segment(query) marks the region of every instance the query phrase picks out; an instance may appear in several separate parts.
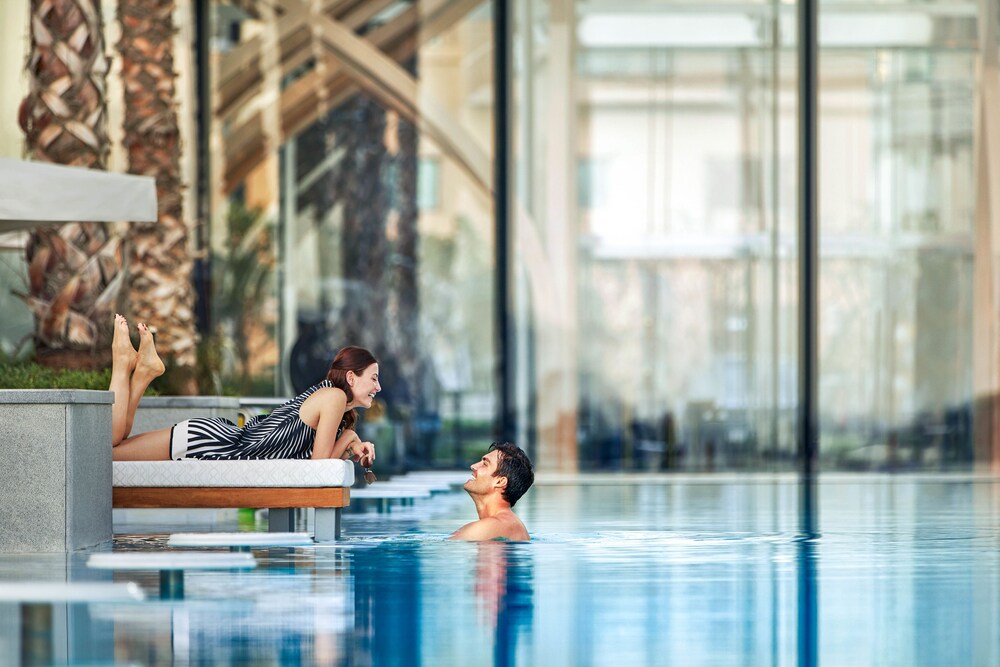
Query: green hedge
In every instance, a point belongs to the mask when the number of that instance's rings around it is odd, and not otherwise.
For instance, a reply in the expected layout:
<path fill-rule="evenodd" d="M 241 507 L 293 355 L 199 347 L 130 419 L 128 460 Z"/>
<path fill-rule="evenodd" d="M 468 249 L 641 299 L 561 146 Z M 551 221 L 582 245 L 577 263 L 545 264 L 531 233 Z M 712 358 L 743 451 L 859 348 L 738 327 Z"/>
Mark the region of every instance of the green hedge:
<path fill-rule="evenodd" d="M 111 369 L 96 370 L 55 369 L 24 361 L 13 362 L 0 360 L 0 388 L 15 389 L 83 389 L 108 390 L 111 373 Z"/>

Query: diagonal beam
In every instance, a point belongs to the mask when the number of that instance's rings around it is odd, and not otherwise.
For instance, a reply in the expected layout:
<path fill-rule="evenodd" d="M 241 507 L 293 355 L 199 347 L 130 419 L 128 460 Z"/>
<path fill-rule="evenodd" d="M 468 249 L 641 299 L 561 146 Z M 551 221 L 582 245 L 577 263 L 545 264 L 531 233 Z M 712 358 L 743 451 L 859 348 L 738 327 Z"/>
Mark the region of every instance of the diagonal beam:
<path fill-rule="evenodd" d="M 334 56 L 326 55 L 322 67 L 317 67 L 305 76 L 292 82 L 280 93 L 281 141 L 298 134 L 321 117 L 326 110 L 336 106 L 358 92 L 358 88 L 342 71 L 340 64 Z M 240 119 L 229 132 L 225 145 L 225 157 L 224 190 L 228 192 L 242 181 L 251 170 L 265 158 L 270 149 L 261 132 L 262 109 L 254 109 L 251 113 Z M 398 61 L 405 62 L 416 50 L 417 44 L 412 29 L 416 22 L 416 8 L 411 8 L 404 13 L 410 13 L 409 17 L 401 15 L 391 22 L 381 26 L 365 37 L 379 43 L 394 42 L 395 46 L 388 49 L 389 54 Z"/>
<path fill-rule="evenodd" d="M 324 16 L 313 15 L 313 19 L 318 28 L 318 36 L 324 47 L 340 60 L 346 72 L 356 84 L 388 107 L 420 127 L 421 131 L 429 136 L 473 178 L 474 182 L 488 193 L 492 193 L 490 161 L 445 109 L 432 102 L 418 100 L 418 83 L 407 71 L 377 48 L 341 24 Z M 289 4 L 301 4 L 299 0 L 285 0 Z"/>
<path fill-rule="evenodd" d="M 227 53 L 221 58 L 218 75 L 218 103 L 215 110 L 216 115 L 226 120 L 250 104 L 262 94 L 264 77 L 261 65 L 272 55 L 263 53 L 267 47 L 263 35 L 256 35 Z M 274 29 L 279 47 L 282 78 L 286 76 L 305 63 L 314 55 L 311 47 L 313 27 L 308 19 L 311 14 L 308 7 L 301 3 L 291 3 L 281 0 L 275 3 L 274 12 L 280 17 Z M 328 0 L 321 5 L 320 11 L 324 15 L 341 22 L 352 30 L 358 30 L 396 0 L 367 0 L 361 3 L 335 2 Z"/>
<path fill-rule="evenodd" d="M 311 12 L 298 0 L 284 0 L 281 4 L 286 15 L 304 16 L 314 29 L 326 53 L 326 81 L 319 83 L 319 72 L 315 71 L 295 82 L 282 92 L 283 140 L 315 121 L 320 113 L 319 96 L 341 101 L 361 87 L 385 105 L 417 125 L 443 149 L 487 195 L 491 193 L 491 165 L 487 155 L 469 135 L 465 134 L 445 110 L 432 103 L 419 102 L 416 81 L 391 58 L 366 39 L 358 36 L 342 24 L 326 16 Z M 412 8 L 371 33 L 372 41 L 389 42 L 395 40 L 398 44 L 392 55 L 403 60 L 414 52 L 417 42 L 412 33 L 414 25 L 430 26 L 419 34 L 421 39 L 430 39 L 469 12 L 479 2 L 467 0 L 463 2 L 436 3 L 440 12 L 420 19 Z M 230 135 L 227 148 L 226 190 L 233 188 L 266 153 L 267 147 L 257 130 L 262 124 L 257 114 L 248 119 Z M 306 111 L 296 114 L 293 107 L 306 107 Z M 295 100 L 295 105 L 285 105 L 288 100 Z"/>
<path fill-rule="evenodd" d="M 249 68 L 240 76 L 232 79 L 228 85 L 220 89 L 220 103 L 217 107 L 217 116 L 224 122 L 233 120 L 238 114 L 245 113 L 248 109 L 255 112 L 258 108 L 270 102 L 265 101 L 263 82 L 263 73 L 260 69 Z M 419 21 L 418 13 L 415 7 L 411 7 L 387 23 L 366 34 L 365 38 L 383 50 L 391 51 L 401 42 L 411 38 Z M 292 33 L 286 41 L 295 43 L 290 47 L 282 47 L 283 57 L 281 64 L 283 78 L 316 56 L 311 29 Z M 340 65 L 331 55 L 320 55 L 320 63 L 291 85 L 308 81 L 308 85 L 318 86 L 323 77 L 321 70 L 325 67 L 328 73 L 339 71 Z"/>

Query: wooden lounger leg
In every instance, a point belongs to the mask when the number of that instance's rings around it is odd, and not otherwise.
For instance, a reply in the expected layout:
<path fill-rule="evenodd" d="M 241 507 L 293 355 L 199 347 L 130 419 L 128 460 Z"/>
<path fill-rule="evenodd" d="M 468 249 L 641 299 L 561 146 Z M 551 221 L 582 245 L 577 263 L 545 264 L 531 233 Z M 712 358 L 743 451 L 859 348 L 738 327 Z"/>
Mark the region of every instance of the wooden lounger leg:
<path fill-rule="evenodd" d="M 324 541 L 339 540 L 341 535 L 341 508 L 316 508 L 315 513 L 315 524 L 314 539 L 318 542 Z"/>
<path fill-rule="evenodd" d="M 269 532 L 294 532 L 293 527 L 294 516 L 292 508 L 269 508 L 268 513 L 268 528 Z"/>

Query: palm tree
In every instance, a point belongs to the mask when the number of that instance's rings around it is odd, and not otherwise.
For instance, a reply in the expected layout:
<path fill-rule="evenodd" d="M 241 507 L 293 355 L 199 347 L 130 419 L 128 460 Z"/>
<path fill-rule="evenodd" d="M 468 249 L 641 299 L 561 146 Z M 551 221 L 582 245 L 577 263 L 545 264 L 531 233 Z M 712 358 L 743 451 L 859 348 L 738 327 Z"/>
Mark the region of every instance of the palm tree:
<path fill-rule="evenodd" d="M 106 108 L 106 77 L 109 65 L 105 56 L 99 0 L 31 0 L 30 51 L 26 66 L 30 79 L 30 89 L 19 110 L 19 122 L 26 136 L 27 152 L 33 160 L 102 169 L 106 167 L 108 148 Z M 111 315 L 117 308 L 124 275 L 122 238 L 112 226 L 99 223 L 72 223 L 33 232 L 27 246 L 29 292 L 25 298 L 34 315 L 36 356 L 40 362 L 56 366 L 94 367 L 106 363 L 104 354 L 111 335 Z"/>
<path fill-rule="evenodd" d="M 385 350 L 386 318 L 388 299 L 385 271 L 387 252 L 386 234 L 387 194 L 383 185 L 382 169 L 386 161 L 386 148 L 384 144 L 385 112 L 376 102 L 364 95 L 358 95 L 348 104 L 349 112 L 342 127 L 334 128 L 346 152 L 335 178 L 334 192 L 343 204 L 343 271 L 350 287 L 340 321 L 340 339 L 347 343 L 361 345 L 373 350 Z"/>
<path fill-rule="evenodd" d="M 253 386 L 254 333 L 261 327 L 260 311 L 268 293 L 272 291 L 275 263 L 271 224 L 261 209 L 247 207 L 239 201 L 232 201 L 227 214 L 227 244 L 224 253 L 213 254 L 212 263 L 218 275 L 213 303 L 217 320 L 229 324 L 237 363 L 237 389 L 244 394 L 251 393 Z"/>
<path fill-rule="evenodd" d="M 412 404 L 421 394 L 417 386 L 417 380 L 422 374 L 422 347 L 420 339 L 420 315 L 418 253 L 419 232 L 418 228 L 419 216 L 417 197 L 418 132 L 413 123 L 401 118 L 397 123 L 398 152 L 394 159 L 396 163 L 395 204 L 397 215 L 396 233 L 392 248 L 392 256 L 389 267 L 392 272 L 390 279 L 392 291 L 392 323 L 390 327 L 394 330 L 390 338 L 394 345 L 395 356 L 399 359 L 399 372 L 406 388 L 405 401 Z"/>
<path fill-rule="evenodd" d="M 175 30 L 173 22 L 174 0 L 131 0 L 119 3 L 118 16 L 122 29 L 119 51 L 121 55 L 125 102 L 124 143 L 129 156 L 129 172 L 155 177 L 157 190 L 158 220 L 154 223 L 133 224 L 129 229 L 129 311 L 135 319 L 148 323 L 157 330 L 157 345 L 181 378 L 180 389 L 186 393 L 195 393 L 194 374 L 198 338 L 195 325 L 194 294 L 191 278 L 193 263 L 189 245 L 188 227 L 183 218 L 180 167 L 180 139 L 175 100 L 173 41 Z"/>

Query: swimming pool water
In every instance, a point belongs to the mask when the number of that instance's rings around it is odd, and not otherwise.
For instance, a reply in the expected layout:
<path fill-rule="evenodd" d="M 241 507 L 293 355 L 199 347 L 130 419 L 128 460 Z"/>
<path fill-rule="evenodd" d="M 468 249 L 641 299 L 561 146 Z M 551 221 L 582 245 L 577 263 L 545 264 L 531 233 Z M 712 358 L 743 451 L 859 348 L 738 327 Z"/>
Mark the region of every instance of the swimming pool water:
<path fill-rule="evenodd" d="M 470 500 L 459 491 L 388 512 L 354 512 L 344 515 L 344 540 L 336 545 L 252 549 L 258 568 L 240 571 L 185 572 L 183 599 L 160 599 L 158 572 L 107 572 L 86 568 L 88 553 L 0 555 L 0 581 L 136 581 L 148 595 L 144 602 L 37 605 L 0 604 L 0 664 L 525 665 L 996 665 L 1000 664 L 1000 482 L 996 478 L 887 476 L 825 477 L 818 486 L 820 515 L 815 535 L 803 535 L 795 482 L 771 478 L 682 478 L 644 482 L 624 477 L 616 483 L 536 485 L 515 508 L 533 533 L 532 543 L 455 543 L 443 538 L 474 516 Z M 167 551 L 167 530 L 139 525 L 122 527 L 110 549 Z"/>

